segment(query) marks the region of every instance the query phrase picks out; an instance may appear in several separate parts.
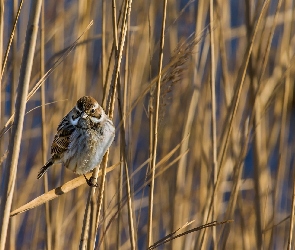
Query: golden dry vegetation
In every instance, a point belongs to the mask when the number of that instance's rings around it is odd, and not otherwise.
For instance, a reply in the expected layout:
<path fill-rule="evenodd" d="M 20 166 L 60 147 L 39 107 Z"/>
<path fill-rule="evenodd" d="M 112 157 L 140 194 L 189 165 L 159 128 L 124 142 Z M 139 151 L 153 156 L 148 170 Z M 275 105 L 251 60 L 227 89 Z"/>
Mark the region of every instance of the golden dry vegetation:
<path fill-rule="evenodd" d="M 95 1 L 90 0 L 54 1 L 43 1 L 1 0 L 0 5 L 0 118 L 0 170 L 1 174 L 0 249 L 181 249 L 294 249 L 294 241 L 294 136 L 295 20 L 295 6 L 293 0 L 249 0 L 241 1 L 219 0 L 147 1 L 143 0 Z M 92 173 L 98 180 L 99 188 L 91 188 L 85 184 L 85 180 L 59 165 L 52 167 L 43 179 L 36 180 L 37 172 L 50 156 L 50 145 L 60 120 L 82 95 L 91 95 L 101 103 L 116 125 L 116 138 L 100 167 Z"/>

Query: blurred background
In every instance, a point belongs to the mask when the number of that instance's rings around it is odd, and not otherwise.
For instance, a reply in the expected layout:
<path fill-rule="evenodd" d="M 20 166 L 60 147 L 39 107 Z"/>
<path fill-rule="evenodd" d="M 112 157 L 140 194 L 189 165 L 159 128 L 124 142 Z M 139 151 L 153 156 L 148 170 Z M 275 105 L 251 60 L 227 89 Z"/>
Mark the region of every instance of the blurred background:
<path fill-rule="evenodd" d="M 162 78 L 159 105 L 158 139 L 152 224 L 152 239 L 153 243 L 192 221 L 177 233 L 181 233 L 212 221 L 234 221 L 216 227 L 185 234 L 157 248 L 159 249 L 283 249 L 294 245 L 293 233 L 294 159 L 295 142 L 293 132 L 295 117 L 294 108 L 295 44 L 295 8 L 293 0 L 247 0 L 243 1 L 227 0 L 214 0 L 210 31 L 210 0 L 170 0 L 167 4 Z M 12 211 L 44 193 L 44 180 L 36 180 L 38 171 L 50 155 L 50 146 L 60 120 L 69 112 L 82 95 L 92 95 L 105 108 L 112 78 L 117 59 L 115 55 L 113 13 L 115 13 L 119 38 L 122 30 L 122 17 L 127 1 L 60 0 L 56 1 L 44 1 L 41 16 L 44 20 L 44 43 L 40 36 L 42 26 L 40 22 L 29 92 L 48 70 L 54 68 L 43 84 L 45 96 L 45 117 L 43 123 L 41 115 L 41 93 L 40 88 L 27 103 L 12 208 Z M 163 1 L 132 1 L 120 68 L 113 120 L 116 127 L 116 138 L 110 149 L 108 165 L 118 164 L 124 153 L 128 174 L 122 164 L 106 175 L 106 182 L 103 205 L 96 237 L 96 249 L 131 249 L 130 237 L 132 233 L 138 249 L 147 249 L 148 219 L 151 174 L 150 167 L 150 155 L 153 141 L 150 136 L 155 115 L 157 77 L 159 73 L 159 58 L 163 9 Z M 86 184 L 49 202 L 46 220 L 45 204 L 11 218 L 8 231 L 6 245 L 7 249 L 75 249 L 79 246 L 86 203 L 90 188 Z M 1 130 L 13 113 L 28 21 L 32 2 L 24 0 L 1 81 L 0 122 Z M 1 69 L 20 0 L 1 0 L 0 41 L 0 61 Z M 78 176 L 57 164 L 47 174 L 49 191 Z M 3 184 L 5 168 L 10 165 L 6 161 L 10 129 L 0 139 L 0 171 Z M 131 195 L 131 212 L 128 208 L 127 193 Z M 96 193 L 92 200 L 94 207 L 98 198 Z M 128 177 L 130 187 L 130 192 L 125 184 Z M 124 123 L 121 118 L 119 110 L 124 114 Z M 92 19 L 94 24 L 86 30 Z M 76 46 L 71 47 L 79 37 Z M 42 126 L 45 132 L 42 137 Z"/>

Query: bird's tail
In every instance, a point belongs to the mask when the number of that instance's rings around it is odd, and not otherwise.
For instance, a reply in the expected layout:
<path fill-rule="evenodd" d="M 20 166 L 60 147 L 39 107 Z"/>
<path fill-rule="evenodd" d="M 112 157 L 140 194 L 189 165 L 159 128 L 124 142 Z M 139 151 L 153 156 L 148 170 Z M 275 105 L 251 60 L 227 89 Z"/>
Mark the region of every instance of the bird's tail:
<path fill-rule="evenodd" d="M 49 167 L 51 167 L 53 164 L 54 162 L 51 157 L 46 164 L 41 168 L 37 176 L 37 179 L 39 179 L 48 171 Z"/>

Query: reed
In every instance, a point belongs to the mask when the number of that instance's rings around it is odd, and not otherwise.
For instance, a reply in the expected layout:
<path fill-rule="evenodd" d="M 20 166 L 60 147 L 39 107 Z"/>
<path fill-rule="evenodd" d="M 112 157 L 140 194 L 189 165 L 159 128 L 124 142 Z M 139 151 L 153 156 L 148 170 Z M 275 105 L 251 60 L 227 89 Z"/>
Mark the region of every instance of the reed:
<path fill-rule="evenodd" d="M 86 1 L 44 1 L 41 12 L 41 0 L 0 1 L 0 176 L 1 180 L 0 201 L 0 249 L 171 249 L 294 249 L 294 216 L 295 198 L 294 157 L 295 143 L 293 132 L 294 117 L 295 39 L 295 7 L 292 0 L 231 1 L 227 0 L 145 1 L 118 0 Z M 56 166 L 47 173 L 43 181 L 36 179 L 37 172 L 49 155 L 50 145 L 59 122 L 82 95 L 91 95 L 99 101 L 113 120 L 116 127 L 116 138 L 100 166 L 87 176 L 97 178 L 99 188 L 89 188 L 83 177 L 79 177 L 61 166 Z"/>

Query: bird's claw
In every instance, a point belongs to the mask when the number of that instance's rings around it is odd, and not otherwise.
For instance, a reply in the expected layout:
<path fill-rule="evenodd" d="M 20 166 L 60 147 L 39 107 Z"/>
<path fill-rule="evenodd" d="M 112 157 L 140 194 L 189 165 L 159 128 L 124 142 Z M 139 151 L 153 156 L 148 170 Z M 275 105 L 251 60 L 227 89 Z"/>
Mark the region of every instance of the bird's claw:
<path fill-rule="evenodd" d="M 94 183 L 95 179 L 95 178 L 91 176 L 88 180 L 87 177 L 83 174 L 87 184 L 91 187 L 98 187 L 98 183 Z"/>

